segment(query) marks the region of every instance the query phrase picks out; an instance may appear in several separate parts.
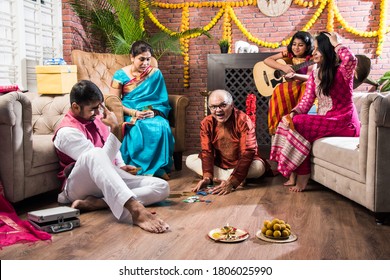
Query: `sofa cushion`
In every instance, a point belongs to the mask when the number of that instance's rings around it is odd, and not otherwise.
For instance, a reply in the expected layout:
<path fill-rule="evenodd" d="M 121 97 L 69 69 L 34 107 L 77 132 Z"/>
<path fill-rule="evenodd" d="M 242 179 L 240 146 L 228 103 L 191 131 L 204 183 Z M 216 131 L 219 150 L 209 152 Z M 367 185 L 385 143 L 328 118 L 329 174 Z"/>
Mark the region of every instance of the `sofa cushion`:
<path fill-rule="evenodd" d="M 359 168 L 359 150 L 358 146 L 359 142 L 359 137 L 326 137 L 317 140 L 313 143 L 312 152 L 312 162 L 316 164 L 324 165 L 328 168 L 335 172 L 345 175 L 352 178 L 360 181 L 361 179 Z M 342 173 L 346 171 L 346 174 Z"/>
<path fill-rule="evenodd" d="M 360 119 L 360 113 L 363 101 L 367 95 L 372 94 L 372 92 L 362 91 L 364 92 L 358 91 L 354 91 L 353 94 L 353 101 Z"/>

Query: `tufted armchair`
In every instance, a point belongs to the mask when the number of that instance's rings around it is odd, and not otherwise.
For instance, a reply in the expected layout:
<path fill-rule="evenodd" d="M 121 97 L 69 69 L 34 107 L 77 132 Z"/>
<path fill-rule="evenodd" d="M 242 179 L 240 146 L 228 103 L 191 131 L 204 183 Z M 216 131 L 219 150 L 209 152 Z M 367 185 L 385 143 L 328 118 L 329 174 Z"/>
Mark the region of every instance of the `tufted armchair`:
<path fill-rule="evenodd" d="M 69 106 L 69 95 L 54 96 L 46 96 L 33 93 L 29 93 L 11 92 L 0 97 L 0 153 L 1 157 L 0 166 L 0 178 L 3 184 L 6 198 L 11 202 L 17 202 L 32 196 L 60 188 L 60 183 L 57 177 L 59 165 L 52 141 L 53 133 L 56 127 L 68 110 Z"/>
<path fill-rule="evenodd" d="M 110 110 L 114 111 L 118 119 L 123 121 L 123 113 L 122 104 L 120 98 L 112 95 L 108 95 L 112 76 L 114 75 L 115 71 L 131 63 L 129 55 L 117 55 L 106 53 L 95 53 L 78 50 L 73 50 L 71 56 L 73 64 L 77 65 L 78 75 L 78 80 L 90 80 L 96 84 L 102 91 L 105 95 L 105 104 Z M 172 109 L 168 117 L 173 135 L 175 139 L 174 160 L 175 170 L 181 170 L 182 166 L 182 154 L 185 149 L 185 129 L 186 109 L 189 104 L 189 100 L 186 96 L 169 94 L 169 102 L 172 108 Z M 154 59 L 151 64 L 156 67 L 158 66 L 156 60 Z"/>

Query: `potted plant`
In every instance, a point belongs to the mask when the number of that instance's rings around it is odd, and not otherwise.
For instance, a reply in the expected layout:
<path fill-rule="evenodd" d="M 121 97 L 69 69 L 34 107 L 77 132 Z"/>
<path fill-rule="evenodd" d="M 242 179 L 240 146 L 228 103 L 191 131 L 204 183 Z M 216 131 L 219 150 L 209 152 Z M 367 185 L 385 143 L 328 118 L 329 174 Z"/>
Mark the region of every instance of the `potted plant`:
<path fill-rule="evenodd" d="M 221 39 L 218 43 L 218 44 L 220 47 L 221 53 L 228 53 L 229 47 L 230 47 L 230 43 L 229 43 L 228 39 Z"/>
<path fill-rule="evenodd" d="M 390 71 L 388 71 L 380 78 L 379 79 L 377 82 L 379 84 L 380 88 L 380 92 L 390 91 Z"/>
<path fill-rule="evenodd" d="M 186 31 L 175 33 L 175 35 L 170 35 L 164 32 L 159 32 L 152 35 L 143 29 L 143 20 L 139 15 L 140 5 L 145 5 L 150 0 L 70 0 L 70 4 L 75 13 L 80 18 L 81 22 L 86 24 L 90 32 L 91 36 L 99 36 L 102 40 L 102 45 L 106 45 L 109 52 L 117 54 L 128 54 L 132 43 L 139 40 L 143 40 L 151 45 L 154 51 L 154 55 L 157 60 L 164 54 L 169 53 L 180 54 L 181 52 L 179 39 L 188 37 L 193 34 L 202 34 L 210 37 L 209 33 L 200 28 L 190 29 Z"/>

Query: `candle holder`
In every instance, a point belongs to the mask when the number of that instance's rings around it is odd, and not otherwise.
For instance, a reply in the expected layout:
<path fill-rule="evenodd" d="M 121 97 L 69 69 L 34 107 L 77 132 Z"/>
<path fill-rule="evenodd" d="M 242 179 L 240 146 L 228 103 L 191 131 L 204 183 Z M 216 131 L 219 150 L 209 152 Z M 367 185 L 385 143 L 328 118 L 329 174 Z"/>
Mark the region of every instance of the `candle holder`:
<path fill-rule="evenodd" d="M 205 90 L 201 91 L 200 90 L 200 94 L 204 97 L 204 115 L 207 116 L 208 114 L 208 97 L 211 93 L 211 91 Z"/>

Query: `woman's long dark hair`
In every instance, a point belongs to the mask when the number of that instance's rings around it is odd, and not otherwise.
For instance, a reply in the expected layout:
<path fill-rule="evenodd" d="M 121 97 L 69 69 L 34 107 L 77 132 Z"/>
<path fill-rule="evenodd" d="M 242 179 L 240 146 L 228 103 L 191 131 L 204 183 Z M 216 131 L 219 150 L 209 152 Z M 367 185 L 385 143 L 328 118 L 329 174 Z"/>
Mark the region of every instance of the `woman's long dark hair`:
<path fill-rule="evenodd" d="M 330 34 L 326 32 L 321 32 L 316 38 L 318 50 L 322 55 L 323 59 L 321 65 L 319 65 L 319 73 L 318 73 L 320 81 L 319 88 L 319 92 L 326 96 L 330 96 L 330 91 L 333 85 L 336 73 L 338 66 L 338 58 L 334 48 L 326 34 Z"/>
<path fill-rule="evenodd" d="M 313 38 L 311 34 L 307 32 L 303 31 L 297 31 L 293 36 L 288 46 L 287 45 L 287 49 L 289 53 L 293 54 L 292 47 L 292 46 L 294 39 L 298 39 L 302 40 L 305 44 L 306 46 L 306 50 L 304 54 L 304 56 L 306 56 L 311 55 L 314 48 Z"/>

